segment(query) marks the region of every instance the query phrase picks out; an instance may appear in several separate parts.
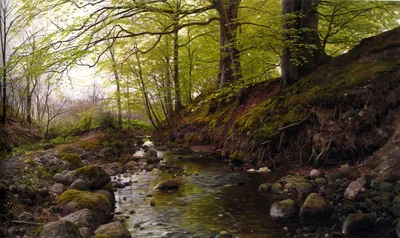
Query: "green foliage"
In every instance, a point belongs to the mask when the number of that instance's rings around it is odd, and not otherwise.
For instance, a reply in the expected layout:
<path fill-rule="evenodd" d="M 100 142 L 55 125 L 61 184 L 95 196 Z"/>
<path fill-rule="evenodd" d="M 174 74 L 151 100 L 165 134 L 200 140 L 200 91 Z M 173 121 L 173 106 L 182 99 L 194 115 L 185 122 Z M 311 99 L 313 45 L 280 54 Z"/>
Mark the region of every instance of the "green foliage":
<path fill-rule="evenodd" d="M 98 115 L 99 124 L 102 128 L 107 129 L 115 129 L 116 127 L 116 123 L 115 116 L 110 112 L 104 112 Z"/>

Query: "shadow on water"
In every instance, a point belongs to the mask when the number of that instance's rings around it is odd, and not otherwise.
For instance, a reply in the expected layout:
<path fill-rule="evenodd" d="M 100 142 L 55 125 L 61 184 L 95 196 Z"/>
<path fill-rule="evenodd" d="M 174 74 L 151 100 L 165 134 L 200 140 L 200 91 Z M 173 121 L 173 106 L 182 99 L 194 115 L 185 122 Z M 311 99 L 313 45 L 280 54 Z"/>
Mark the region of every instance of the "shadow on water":
<path fill-rule="evenodd" d="M 149 172 L 141 172 L 131 176 L 121 178 L 125 181 L 133 181 L 132 185 L 116 191 L 117 205 L 116 210 L 119 218 L 125 218 L 125 222 L 133 237 L 208 237 L 217 234 L 223 230 L 233 233 L 234 237 L 287 237 L 283 229 L 286 225 L 290 227 L 296 226 L 296 221 L 284 224 L 275 222 L 269 215 L 270 205 L 284 198 L 279 195 L 273 195 L 263 196 L 258 193 L 258 186 L 264 182 L 274 182 L 285 174 L 273 173 L 252 173 L 233 171 L 223 162 L 200 155 L 183 153 L 159 152 L 159 156 L 163 158 L 165 162 L 181 166 L 189 176 L 183 176 L 178 178 L 183 182 L 178 191 L 170 192 L 161 192 L 153 189 L 156 184 L 167 179 L 171 179 L 174 175 L 156 170 Z M 157 206 L 151 207 L 150 200 L 155 200 Z"/>

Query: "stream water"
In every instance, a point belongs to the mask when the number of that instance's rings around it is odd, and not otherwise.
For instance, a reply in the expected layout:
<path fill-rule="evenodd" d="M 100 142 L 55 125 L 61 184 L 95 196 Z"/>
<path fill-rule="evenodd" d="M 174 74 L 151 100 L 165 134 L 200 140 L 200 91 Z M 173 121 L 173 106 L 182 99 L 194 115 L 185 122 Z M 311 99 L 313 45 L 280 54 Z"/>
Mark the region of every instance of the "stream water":
<path fill-rule="evenodd" d="M 131 233 L 133 237 L 213 237 L 221 231 L 226 231 L 233 234 L 233 237 L 261 237 L 265 238 L 274 237 L 286 237 L 286 233 L 283 228 L 287 226 L 291 227 L 296 226 L 295 221 L 283 224 L 275 221 L 268 215 L 271 204 L 283 199 L 280 195 L 271 195 L 265 196 L 258 193 L 258 186 L 264 182 L 274 182 L 284 175 L 277 173 L 253 173 L 232 171 L 226 163 L 198 154 L 194 154 L 171 152 L 158 152 L 159 157 L 163 158 L 163 162 L 181 166 L 189 176 L 178 177 L 183 183 L 177 191 L 163 192 L 154 190 L 154 186 L 158 183 L 172 178 L 173 174 L 162 172 L 156 169 L 150 172 L 141 172 L 120 178 L 125 182 L 131 181 L 132 185 L 118 190 L 115 194 L 117 202 L 116 213 L 118 218 L 124 218 L 126 226 Z M 157 203 L 154 207 L 150 206 L 152 199 Z"/>

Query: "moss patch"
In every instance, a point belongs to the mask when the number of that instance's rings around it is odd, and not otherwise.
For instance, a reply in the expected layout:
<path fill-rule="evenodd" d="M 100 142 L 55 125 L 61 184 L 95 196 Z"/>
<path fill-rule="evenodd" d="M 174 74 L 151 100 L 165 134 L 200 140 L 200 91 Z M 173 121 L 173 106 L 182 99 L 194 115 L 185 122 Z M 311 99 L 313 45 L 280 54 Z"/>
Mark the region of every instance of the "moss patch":
<path fill-rule="evenodd" d="M 67 154 L 62 154 L 61 158 L 66 161 L 67 161 L 71 164 L 71 168 L 79 168 L 83 166 L 85 166 L 84 165 L 79 155 L 78 155 L 74 153 L 65 153 Z"/>
<path fill-rule="evenodd" d="M 109 201 L 105 196 L 100 194 L 83 191 L 73 190 L 67 190 L 59 196 L 58 201 L 60 204 L 64 205 L 70 202 L 75 202 L 78 209 L 82 209 L 87 208 L 96 212 L 104 213 L 108 214 L 111 210 L 111 205 Z"/>

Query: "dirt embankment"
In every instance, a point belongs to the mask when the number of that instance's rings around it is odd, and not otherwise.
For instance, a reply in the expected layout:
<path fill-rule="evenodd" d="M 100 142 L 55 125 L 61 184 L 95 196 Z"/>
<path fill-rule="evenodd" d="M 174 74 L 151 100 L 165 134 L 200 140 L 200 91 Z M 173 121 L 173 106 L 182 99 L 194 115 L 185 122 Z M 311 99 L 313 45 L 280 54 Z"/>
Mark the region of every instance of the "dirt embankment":
<path fill-rule="evenodd" d="M 177 126 L 167 133 L 170 141 L 188 146 L 213 145 L 204 147 L 214 149 L 224 157 L 248 167 L 268 166 L 274 168 L 286 166 L 294 167 L 309 164 L 318 167 L 346 162 L 354 162 L 366 157 L 385 145 L 394 132 L 396 127 L 394 118 L 398 116 L 397 110 L 400 100 L 400 27 L 364 40 L 357 46 L 346 54 L 333 59 L 329 64 L 322 65 L 314 72 L 288 88 L 280 89 L 278 80 L 252 85 L 243 90 L 242 104 L 238 107 L 237 99 L 229 92 L 202 98 L 197 103 L 186 108 Z"/>

